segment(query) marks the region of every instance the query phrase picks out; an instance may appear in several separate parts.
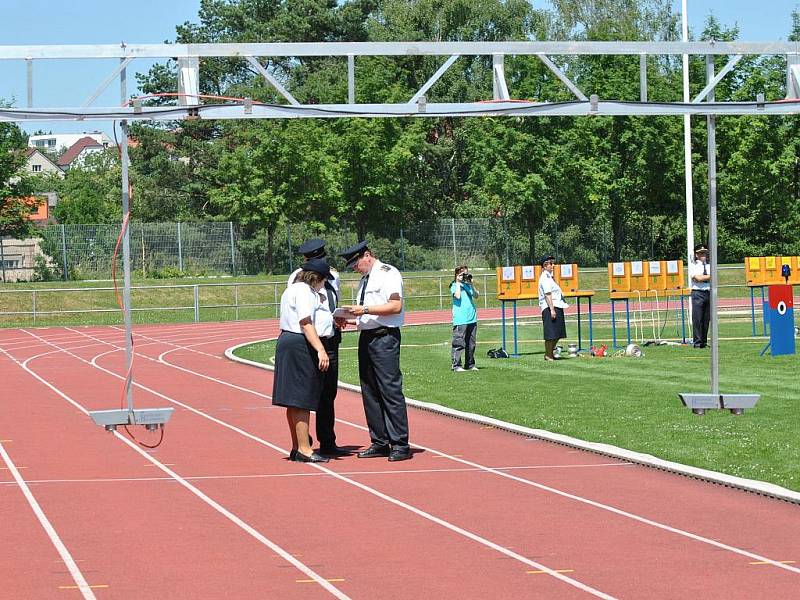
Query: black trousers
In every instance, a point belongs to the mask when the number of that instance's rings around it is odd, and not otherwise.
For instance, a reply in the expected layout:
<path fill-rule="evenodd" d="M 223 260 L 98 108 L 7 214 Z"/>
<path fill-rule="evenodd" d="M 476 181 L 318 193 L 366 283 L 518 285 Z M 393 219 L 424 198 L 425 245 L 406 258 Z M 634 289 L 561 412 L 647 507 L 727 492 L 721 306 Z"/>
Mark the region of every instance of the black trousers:
<path fill-rule="evenodd" d="M 328 355 L 330 363 L 327 371 L 323 373 L 323 385 L 318 408 L 316 412 L 316 436 L 321 448 L 333 448 L 336 444 L 336 436 L 334 431 L 335 417 L 334 403 L 338 390 L 338 350 L 342 335 L 338 333 L 332 337 L 324 339 L 322 341 Z"/>
<path fill-rule="evenodd" d="M 692 290 L 691 295 L 693 338 L 693 345 L 696 347 L 703 347 L 707 346 L 711 313 L 710 296 L 710 292 L 705 290 Z"/>
<path fill-rule="evenodd" d="M 408 423 L 406 402 L 402 390 L 402 375 L 400 371 L 400 351 L 401 337 L 399 328 L 381 328 L 377 330 L 362 330 L 359 339 L 359 371 L 364 410 L 372 444 L 390 445 L 395 449 L 403 450 L 408 448 Z"/>

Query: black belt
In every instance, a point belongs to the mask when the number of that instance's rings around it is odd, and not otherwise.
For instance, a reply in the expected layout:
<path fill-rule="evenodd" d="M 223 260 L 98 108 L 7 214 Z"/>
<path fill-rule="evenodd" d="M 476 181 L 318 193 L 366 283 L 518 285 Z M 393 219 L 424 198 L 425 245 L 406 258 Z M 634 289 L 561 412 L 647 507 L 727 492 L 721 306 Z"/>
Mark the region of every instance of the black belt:
<path fill-rule="evenodd" d="M 399 331 L 399 327 L 389 327 L 384 326 L 376 328 L 362 330 L 361 333 L 370 335 L 374 337 L 382 337 L 390 334 L 394 332 Z"/>
<path fill-rule="evenodd" d="M 691 289 L 692 293 L 696 292 L 703 293 L 710 293 L 710 290 L 706 289 Z"/>

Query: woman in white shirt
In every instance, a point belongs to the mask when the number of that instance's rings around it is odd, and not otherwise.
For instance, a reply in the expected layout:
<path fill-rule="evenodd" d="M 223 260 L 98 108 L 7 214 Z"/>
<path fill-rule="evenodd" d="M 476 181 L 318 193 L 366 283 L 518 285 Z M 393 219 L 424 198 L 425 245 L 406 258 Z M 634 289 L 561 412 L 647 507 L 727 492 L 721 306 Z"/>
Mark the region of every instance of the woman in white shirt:
<path fill-rule="evenodd" d="M 316 331 L 314 322 L 322 300 L 319 295 L 326 280 L 332 278 L 328 264 L 324 259 L 310 259 L 303 264 L 293 283 L 285 290 L 281 298 L 280 323 L 281 332 L 276 345 L 275 367 L 272 400 L 273 405 L 287 407 L 287 417 L 292 443 L 289 459 L 300 462 L 328 462 L 328 459 L 312 451 L 309 441 L 309 427 L 310 411 L 317 411 L 323 382 L 323 373 L 329 368 L 329 358 Z"/>
<path fill-rule="evenodd" d="M 566 331 L 564 310 L 568 305 L 564 300 L 563 293 L 553 275 L 555 260 L 553 256 L 544 256 L 541 260 L 542 271 L 539 280 L 538 292 L 539 306 L 542 311 L 543 333 L 545 344 L 545 361 L 555 361 L 554 351 L 559 340 L 566 337 Z"/>

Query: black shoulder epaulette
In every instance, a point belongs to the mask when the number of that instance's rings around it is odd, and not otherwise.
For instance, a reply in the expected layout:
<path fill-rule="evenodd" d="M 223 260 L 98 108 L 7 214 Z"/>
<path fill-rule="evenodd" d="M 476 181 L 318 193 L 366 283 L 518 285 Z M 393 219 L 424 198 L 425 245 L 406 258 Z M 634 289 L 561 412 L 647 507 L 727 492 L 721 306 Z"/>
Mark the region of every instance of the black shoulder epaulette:
<path fill-rule="evenodd" d="M 381 269 L 386 272 L 389 272 L 391 269 L 392 268 L 388 265 L 385 264 L 381 266 Z"/>

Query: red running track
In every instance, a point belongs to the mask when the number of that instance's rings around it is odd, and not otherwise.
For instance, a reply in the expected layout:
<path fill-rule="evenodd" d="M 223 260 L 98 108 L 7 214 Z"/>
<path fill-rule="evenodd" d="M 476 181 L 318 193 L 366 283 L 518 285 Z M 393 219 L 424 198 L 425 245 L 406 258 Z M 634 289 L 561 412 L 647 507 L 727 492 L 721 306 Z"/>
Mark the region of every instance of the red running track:
<path fill-rule="evenodd" d="M 800 507 L 423 411 L 409 410 L 414 460 L 399 463 L 350 457 L 319 466 L 288 462 L 284 410 L 270 407 L 271 373 L 225 360 L 222 351 L 233 345 L 276 335 L 276 321 L 136 327 L 135 399 L 138 407 L 175 406 L 162 447 L 146 451 L 121 434 L 106 433 L 92 423 L 84 411 L 118 407 L 123 369 L 122 332 L 113 326 L 0 330 L 0 524 L 0 597 L 5 598 L 477 598 L 791 598 L 800 590 Z M 341 390 L 337 402 L 339 443 L 356 448 L 368 443 L 359 395 Z M 447 313 L 414 313 L 409 320 L 420 322 L 446 320 Z"/>

